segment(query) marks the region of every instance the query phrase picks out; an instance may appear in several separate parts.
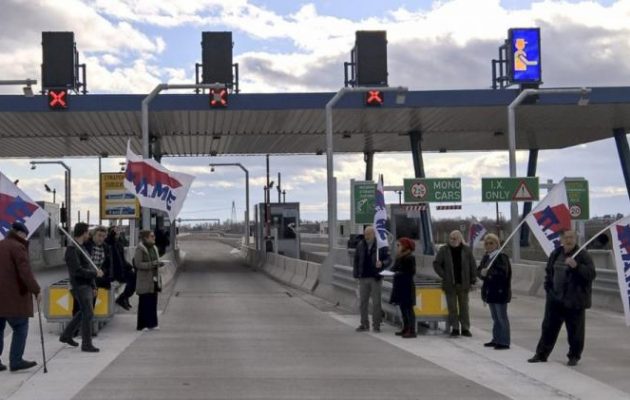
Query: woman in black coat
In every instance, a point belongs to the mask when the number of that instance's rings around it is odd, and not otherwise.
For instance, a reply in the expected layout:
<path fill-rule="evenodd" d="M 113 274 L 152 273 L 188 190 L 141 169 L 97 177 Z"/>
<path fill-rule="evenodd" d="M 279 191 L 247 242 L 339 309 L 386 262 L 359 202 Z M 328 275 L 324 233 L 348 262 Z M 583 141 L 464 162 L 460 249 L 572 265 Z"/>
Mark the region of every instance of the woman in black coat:
<path fill-rule="evenodd" d="M 489 305 L 493 322 L 493 337 L 491 341 L 483 345 L 487 347 L 493 347 L 498 350 L 510 349 L 510 326 L 507 311 L 507 304 L 511 299 L 511 280 L 512 272 L 509 258 L 506 254 L 498 252 L 499 246 L 499 240 L 497 236 L 493 234 L 487 234 L 484 239 L 484 245 L 486 253 L 482 259 L 478 269 L 479 276 L 483 281 L 483 285 L 481 291 L 482 300 Z M 496 258 L 493 263 L 489 266 L 490 261 L 494 258 Z"/>
<path fill-rule="evenodd" d="M 416 337 L 416 325 L 414 307 L 416 302 L 414 276 L 416 271 L 416 267 L 415 256 L 412 254 L 415 249 L 415 243 L 410 238 L 400 238 L 397 243 L 397 249 L 395 261 L 391 271 L 395 273 L 393 282 L 393 286 L 390 303 L 399 305 L 403 321 L 403 329 L 395 334 L 405 338 L 412 338 Z"/>

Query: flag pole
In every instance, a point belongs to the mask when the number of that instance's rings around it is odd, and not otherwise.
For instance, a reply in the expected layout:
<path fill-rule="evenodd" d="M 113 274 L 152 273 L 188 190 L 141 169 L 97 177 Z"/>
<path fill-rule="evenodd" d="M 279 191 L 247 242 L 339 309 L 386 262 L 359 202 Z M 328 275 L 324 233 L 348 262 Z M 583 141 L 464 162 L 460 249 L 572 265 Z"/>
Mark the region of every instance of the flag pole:
<path fill-rule="evenodd" d="M 82 246 L 77 243 L 74 239 L 60 224 L 58 227 L 60 231 L 66 235 L 67 237 L 76 247 L 83 255 L 88 261 L 93 268 L 98 272 L 100 270 L 95 264 L 92 260 L 90 256 L 86 253 Z"/>
<path fill-rule="evenodd" d="M 504 242 L 502 246 L 499 249 L 497 253 L 494 258 L 491 259 L 487 267 L 485 267 L 489 269 L 493 264 L 493 263 L 501 252 L 506 246 L 508 243 L 514 236 L 519 230 L 522 225 L 526 222 L 526 218 L 532 213 L 530 212 L 526 217 L 522 219 L 522 220 Z"/>
<path fill-rule="evenodd" d="M 594 240 L 600 235 L 610 228 L 625 217 L 622 217 L 622 218 L 610 224 L 603 229 L 597 233 L 587 241 L 577 250 L 575 254 L 577 254 L 581 251 L 589 244 Z"/>

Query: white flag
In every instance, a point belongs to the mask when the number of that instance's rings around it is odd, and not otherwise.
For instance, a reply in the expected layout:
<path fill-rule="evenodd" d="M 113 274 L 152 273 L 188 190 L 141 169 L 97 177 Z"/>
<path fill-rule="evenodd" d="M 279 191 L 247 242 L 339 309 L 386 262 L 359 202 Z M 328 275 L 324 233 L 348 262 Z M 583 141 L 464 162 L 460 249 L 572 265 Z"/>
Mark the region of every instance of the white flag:
<path fill-rule="evenodd" d="M 9 179 L 4 174 L 0 173 L 0 239 L 4 239 L 11 229 L 11 225 L 15 222 L 19 222 L 24 224 L 29 229 L 29 238 L 35 231 L 48 217 L 48 213 L 41 208 Z"/>
<path fill-rule="evenodd" d="M 540 201 L 530 214 L 527 215 L 526 220 L 532 232 L 545 252 L 548 257 L 555 248 L 560 247 L 560 233 L 571 228 L 571 218 L 569 210 L 565 184 L 564 179 L 553 187 L 544 199 Z"/>
<path fill-rule="evenodd" d="M 610 228 L 615 265 L 616 266 L 620 293 L 625 315 L 626 326 L 630 326 L 630 216 L 622 219 L 614 223 Z"/>
<path fill-rule="evenodd" d="M 127 156 L 127 165 L 125 175 L 124 187 L 131 193 L 134 193 L 138 199 L 142 207 L 146 207 L 164 211 L 168 214 L 171 221 L 175 220 L 181 209 L 194 178 L 193 176 L 183 173 L 178 173 L 170 171 L 153 159 L 145 159 L 133 153 L 130 148 L 130 144 L 128 141 Z"/>
<path fill-rule="evenodd" d="M 483 237 L 486 235 L 487 231 L 485 227 L 480 223 L 474 219 L 471 222 L 468 233 L 468 242 L 471 248 L 482 247 L 481 245 Z"/>
<path fill-rule="evenodd" d="M 386 228 L 387 214 L 384 197 L 383 176 L 380 175 L 375 194 L 375 202 L 374 204 L 375 208 L 374 221 L 373 226 L 376 234 L 377 246 L 377 250 L 389 246 L 387 239 L 387 232 Z"/>

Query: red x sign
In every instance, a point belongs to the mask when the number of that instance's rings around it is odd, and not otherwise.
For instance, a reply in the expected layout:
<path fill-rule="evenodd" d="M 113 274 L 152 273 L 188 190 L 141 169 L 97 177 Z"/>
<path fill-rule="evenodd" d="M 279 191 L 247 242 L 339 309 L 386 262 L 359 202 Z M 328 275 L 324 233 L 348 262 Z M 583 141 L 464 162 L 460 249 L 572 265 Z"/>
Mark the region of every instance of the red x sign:
<path fill-rule="evenodd" d="M 222 108 L 227 107 L 228 99 L 228 93 L 227 89 L 223 88 L 224 89 L 210 89 L 210 106 L 214 108 Z"/>
<path fill-rule="evenodd" d="M 48 91 L 48 104 L 51 109 L 68 109 L 67 93 L 67 89 L 55 90 L 52 89 Z"/>
<path fill-rule="evenodd" d="M 379 106 L 383 104 L 383 92 L 378 90 L 374 90 L 372 91 L 368 91 L 366 94 L 366 105 L 371 106 Z"/>

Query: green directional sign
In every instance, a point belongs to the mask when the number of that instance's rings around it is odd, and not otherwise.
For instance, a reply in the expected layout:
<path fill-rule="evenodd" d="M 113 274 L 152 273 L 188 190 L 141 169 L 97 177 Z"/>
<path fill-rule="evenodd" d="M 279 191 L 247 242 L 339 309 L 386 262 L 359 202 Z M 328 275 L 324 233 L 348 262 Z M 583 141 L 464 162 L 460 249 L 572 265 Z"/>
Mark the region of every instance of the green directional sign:
<path fill-rule="evenodd" d="M 573 220 L 589 220 L 589 192 L 588 181 L 583 179 L 565 179 L 565 184 L 570 214 Z"/>
<path fill-rule="evenodd" d="M 362 181 L 360 182 L 354 182 L 353 193 L 353 199 L 352 197 L 354 215 L 356 224 L 370 224 L 374 222 L 374 217 L 375 209 L 374 204 L 375 200 L 376 184 L 368 181 Z"/>
<path fill-rule="evenodd" d="M 462 202 L 461 185 L 461 178 L 417 178 L 415 179 L 404 179 L 404 195 L 405 203 L 446 202 Z"/>
<path fill-rule="evenodd" d="M 524 201 L 535 201 L 539 199 L 539 184 L 538 177 L 524 177 L 520 178 L 482 178 L 482 202 L 501 202 Z"/>

